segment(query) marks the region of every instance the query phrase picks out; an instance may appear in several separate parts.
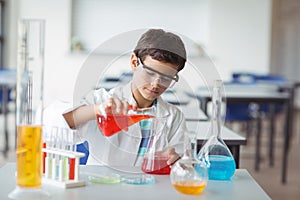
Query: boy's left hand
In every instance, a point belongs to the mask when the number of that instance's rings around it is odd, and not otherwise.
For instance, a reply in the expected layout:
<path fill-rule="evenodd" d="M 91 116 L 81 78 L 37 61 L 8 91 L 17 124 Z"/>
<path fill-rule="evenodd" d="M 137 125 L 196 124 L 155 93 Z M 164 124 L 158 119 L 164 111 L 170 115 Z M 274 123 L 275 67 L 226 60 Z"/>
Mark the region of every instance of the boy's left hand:
<path fill-rule="evenodd" d="M 172 165 L 178 160 L 182 157 L 178 156 L 180 155 L 176 153 L 175 148 L 172 147 L 172 148 L 167 149 L 165 152 L 165 154 L 166 152 L 169 158 L 167 162 L 168 165 Z"/>

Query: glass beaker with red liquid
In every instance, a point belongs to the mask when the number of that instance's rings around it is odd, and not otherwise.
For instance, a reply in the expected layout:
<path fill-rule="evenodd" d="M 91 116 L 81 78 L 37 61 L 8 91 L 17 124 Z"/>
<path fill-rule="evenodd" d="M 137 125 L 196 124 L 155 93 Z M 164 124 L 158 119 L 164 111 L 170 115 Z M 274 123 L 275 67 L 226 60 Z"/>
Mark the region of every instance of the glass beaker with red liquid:
<path fill-rule="evenodd" d="M 163 152 L 156 152 L 152 153 L 147 153 L 149 154 L 145 156 L 142 165 L 142 169 L 145 173 L 152 174 L 170 174 L 171 168 L 167 163 L 167 162 L 169 158 L 167 155 L 163 155 Z"/>
<path fill-rule="evenodd" d="M 154 119 L 152 119 L 152 121 L 150 133 L 151 131 L 146 153 L 145 154 L 142 165 L 142 171 L 149 174 L 170 174 L 171 169 L 167 162 L 169 160 L 169 156 L 167 152 L 162 149 L 158 147 L 158 141 L 161 137 L 162 134 L 164 134 L 164 129 L 166 121 L 166 118 L 162 118 L 158 117 Z"/>
<path fill-rule="evenodd" d="M 132 106 L 130 106 L 130 109 L 127 114 L 116 114 L 108 113 L 104 115 L 100 115 L 98 114 L 96 115 L 98 127 L 101 131 L 103 135 L 109 137 L 123 130 L 128 132 L 128 127 L 138 122 L 155 117 L 155 107 L 143 108 L 138 108 L 136 111 L 132 110 Z"/>

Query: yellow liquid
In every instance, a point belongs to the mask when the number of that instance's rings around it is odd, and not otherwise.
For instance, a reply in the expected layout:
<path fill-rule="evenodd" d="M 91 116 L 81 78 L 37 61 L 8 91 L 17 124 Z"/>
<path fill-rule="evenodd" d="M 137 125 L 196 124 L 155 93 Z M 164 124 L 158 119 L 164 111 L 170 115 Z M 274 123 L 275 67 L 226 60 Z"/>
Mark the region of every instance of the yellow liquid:
<path fill-rule="evenodd" d="M 32 188 L 36 188 L 41 187 L 42 175 L 42 126 L 33 126 L 27 125 L 29 126 L 17 126 L 17 148 L 16 152 L 17 156 L 17 185 L 23 187 Z"/>
<path fill-rule="evenodd" d="M 199 194 L 203 191 L 206 186 L 206 183 L 204 182 L 193 180 L 188 180 L 184 181 L 178 181 L 173 183 L 174 188 L 178 191 L 184 194 L 188 194 L 195 195 Z"/>

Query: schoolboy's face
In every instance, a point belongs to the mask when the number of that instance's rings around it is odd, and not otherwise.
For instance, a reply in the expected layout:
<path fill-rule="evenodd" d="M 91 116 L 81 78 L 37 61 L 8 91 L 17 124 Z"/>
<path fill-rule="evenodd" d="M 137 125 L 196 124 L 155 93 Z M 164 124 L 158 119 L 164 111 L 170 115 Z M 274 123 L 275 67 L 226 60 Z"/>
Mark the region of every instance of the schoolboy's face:
<path fill-rule="evenodd" d="M 132 79 L 133 86 L 132 88 L 134 97 L 140 107 L 146 107 L 151 105 L 155 99 L 161 95 L 170 85 L 177 75 L 178 71 L 177 72 L 178 67 L 170 63 L 163 62 L 155 60 L 148 56 L 142 61 L 133 54 L 131 58 L 131 64 L 133 71 L 133 81 Z"/>

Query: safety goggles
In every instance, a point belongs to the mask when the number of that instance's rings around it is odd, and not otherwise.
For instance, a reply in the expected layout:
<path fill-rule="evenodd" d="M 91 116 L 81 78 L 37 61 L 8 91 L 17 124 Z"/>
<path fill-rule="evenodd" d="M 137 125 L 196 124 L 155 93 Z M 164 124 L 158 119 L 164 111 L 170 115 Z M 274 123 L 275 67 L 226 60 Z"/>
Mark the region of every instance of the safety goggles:
<path fill-rule="evenodd" d="M 173 76 L 162 73 L 144 64 L 140 58 L 138 58 L 139 63 L 142 65 L 142 74 L 144 77 L 146 81 L 152 82 L 157 81 L 159 85 L 160 85 L 167 88 L 169 87 L 169 88 L 173 87 L 176 82 L 178 82 L 179 78 L 178 74 L 176 73 L 177 74 Z"/>

